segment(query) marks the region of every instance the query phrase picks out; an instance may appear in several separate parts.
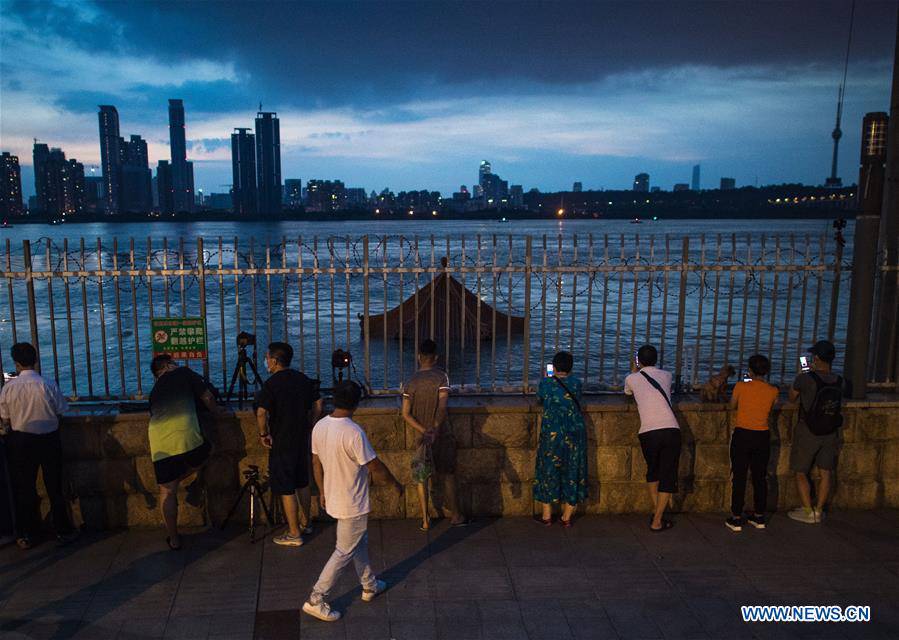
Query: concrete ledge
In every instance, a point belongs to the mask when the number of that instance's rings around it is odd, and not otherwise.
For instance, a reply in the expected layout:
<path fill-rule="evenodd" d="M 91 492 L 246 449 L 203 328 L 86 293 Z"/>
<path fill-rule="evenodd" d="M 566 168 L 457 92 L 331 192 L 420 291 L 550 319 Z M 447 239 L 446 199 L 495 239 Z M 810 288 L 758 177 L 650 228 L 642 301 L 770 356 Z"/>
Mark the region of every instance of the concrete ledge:
<path fill-rule="evenodd" d="M 146 413 L 118 414 L 77 407 L 61 426 L 66 463 L 66 485 L 76 516 L 93 528 L 160 525 L 156 502 L 157 488 L 149 456 Z M 474 515 L 522 515 L 532 513 L 532 484 L 541 410 L 534 397 L 512 396 L 451 397 L 448 422 L 459 446 L 457 476 L 460 504 Z M 899 397 L 885 396 L 860 402 L 847 402 L 832 508 L 899 507 Z M 644 463 L 637 436 L 639 419 L 635 404 L 621 395 L 589 396 L 583 403 L 587 428 L 590 495 L 583 509 L 591 513 L 645 512 L 649 509 Z M 680 465 L 681 492 L 676 496 L 675 508 L 686 511 L 725 512 L 730 502 L 729 463 L 730 412 L 725 404 L 700 402 L 686 396 L 675 404 L 685 440 Z M 258 441 L 253 413 L 245 409 L 206 428 L 215 450 L 198 484 L 186 491 L 180 504 L 187 522 L 198 524 L 221 521 L 233 502 L 243 480 L 241 472 L 253 463 L 266 470 L 268 454 Z M 383 487 L 373 488 L 374 518 L 417 517 L 418 505 L 409 470 L 417 435 L 402 422 L 398 397 L 368 399 L 356 414 L 382 459 L 407 488 L 403 497 Z M 796 504 L 795 483 L 789 469 L 790 446 L 796 417 L 795 404 L 781 403 L 772 416 L 772 453 L 769 471 L 770 509 L 783 509 Z M 435 501 L 440 505 L 442 488 L 434 486 Z M 245 518 L 244 507 L 236 515 Z"/>

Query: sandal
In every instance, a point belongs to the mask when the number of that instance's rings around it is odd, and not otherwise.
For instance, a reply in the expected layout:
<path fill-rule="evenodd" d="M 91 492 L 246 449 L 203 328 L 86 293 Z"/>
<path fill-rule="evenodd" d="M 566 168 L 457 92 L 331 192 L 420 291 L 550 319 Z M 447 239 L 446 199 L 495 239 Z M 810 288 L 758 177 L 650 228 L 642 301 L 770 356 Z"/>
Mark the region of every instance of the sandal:
<path fill-rule="evenodd" d="M 561 518 L 560 517 L 559 521 L 563 528 L 571 528 L 573 525 L 572 520 L 570 517 L 568 520 Z"/>
<path fill-rule="evenodd" d="M 552 517 L 548 519 L 544 519 L 540 517 L 535 515 L 534 518 L 535 521 L 547 527 L 551 526 L 553 522 Z"/>
<path fill-rule="evenodd" d="M 665 531 L 672 528 L 674 525 L 673 521 L 664 519 L 662 521 L 662 525 L 659 529 L 653 528 L 650 523 L 650 531 L 657 533 Z"/>
<path fill-rule="evenodd" d="M 178 551 L 182 549 L 182 544 L 181 546 L 180 541 L 178 545 L 173 544 L 171 537 L 167 536 L 165 540 L 166 540 L 166 543 L 170 550 L 174 551 Z"/>

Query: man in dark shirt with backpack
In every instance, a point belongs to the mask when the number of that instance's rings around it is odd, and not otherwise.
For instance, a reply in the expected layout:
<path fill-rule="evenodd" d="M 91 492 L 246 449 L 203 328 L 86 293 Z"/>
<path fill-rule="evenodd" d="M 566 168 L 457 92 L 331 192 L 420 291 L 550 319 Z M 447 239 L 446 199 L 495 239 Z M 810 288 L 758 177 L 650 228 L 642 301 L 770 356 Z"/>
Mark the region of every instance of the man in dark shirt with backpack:
<path fill-rule="evenodd" d="M 798 375 L 794 381 L 790 393 L 790 401 L 799 401 L 799 419 L 794 430 L 789 467 L 796 475 L 798 491 L 802 505 L 787 512 L 790 519 L 809 524 L 819 524 L 824 518 L 823 510 L 831 489 L 832 473 L 836 462 L 838 447 L 838 430 L 842 423 L 841 403 L 843 394 L 843 378 L 830 370 L 836 354 L 834 346 L 830 341 L 819 341 L 808 350 L 812 357 L 809 370 Z M 814 465 L 820 470 L 820 479 L 816 493 L 816 505 L 812 506 L 810 481 L 808 475 Z"/>

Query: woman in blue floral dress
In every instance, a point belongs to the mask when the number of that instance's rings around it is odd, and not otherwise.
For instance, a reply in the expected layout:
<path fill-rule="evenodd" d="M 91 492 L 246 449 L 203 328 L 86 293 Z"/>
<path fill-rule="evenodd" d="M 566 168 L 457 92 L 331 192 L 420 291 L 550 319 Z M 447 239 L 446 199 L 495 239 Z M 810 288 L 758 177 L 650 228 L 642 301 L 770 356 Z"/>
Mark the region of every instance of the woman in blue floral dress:
<path fill-rule="evenodd" d="M 573 355 L 567 352 L 560 352 L 553 357 L 554 375 L 543 379 L 538 387 L 537 396 L 543 406 L 543 411 L 537 455 L 534 485 L 534 498 L 542 506 L 542 517 L 538 520 L 547 526 L 552 524 L 552 504 L 562 502 L 562 511 L 560 521 L 563 526 L 570 527 L 572 516 L 579 504 L 587 499 L 586 429 L 580 406 L 582 382 L 570 374 L 573 367 Z"/>

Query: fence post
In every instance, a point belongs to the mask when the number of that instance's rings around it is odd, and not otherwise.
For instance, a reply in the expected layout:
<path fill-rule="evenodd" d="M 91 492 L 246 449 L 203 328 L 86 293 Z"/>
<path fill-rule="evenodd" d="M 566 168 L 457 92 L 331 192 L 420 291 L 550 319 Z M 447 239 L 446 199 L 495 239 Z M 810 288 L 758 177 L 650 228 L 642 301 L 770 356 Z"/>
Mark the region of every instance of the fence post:
<path fill-rule="evenodd" d="M 206 323 L 206 314 L 207 310 L 206 306 L 205 269 L 205 259 L 203 237 L 197 237 L 197 259 L 199 294 L 199 312 L 204 324 L 204 336 L 206 343 L 207 351 L 206 356 L 203 360 L 203 376 L 208 382 L 209 378 L 209 350 L 208 333 Z"/>
<path fill-rule="evenodd" d="M 41 372 L 40 349 L 38 334 L 36 306 L 34 286 L 32 274 L 32 264 L 31 245 L 28 239 L 23 240 L 23 256 L 26 273 L 26 286 L 31 342 L 37 353 L 36 371 Z"/>
<path fill-rule="evenodd" d="M 369 277 L 370 272 L 369 255 L 369 238 L 367 234 L 363 238 L 363 330 L 364 356 L 365 382 L 370 385 L 371 375 L 370 348 L 370 300 Z"/>
<path fill-rule="evenodd" d="M 828 324 L 828 340 L 833 342 L 836 328 L 840 283 L 841 272 L 843 253 L 843 243 L 842 236 L 838 235 L 836 239 L 833 274 L 833 279 Z"/>
<path fill-rule="evenodd" d="M 685 332 L 686 295 L 689 257 L 689 236 L 684 236 L 682 245 L 677 322 L 676 352 L 675 355 L 675 390 L 682 391 L 683 351 Z"/>
<path fill-rule="evenodd" d="M 524 321 L 523 344 L 522 385 L 522 392 L 526 395 L 529 391 L 529 368 L 530 324 L 531 285 L 532 269 L 532 238 L 529 234 L 526 238 L 525 273 L 524 280 L 525 284 L 524 301 Z"/>

